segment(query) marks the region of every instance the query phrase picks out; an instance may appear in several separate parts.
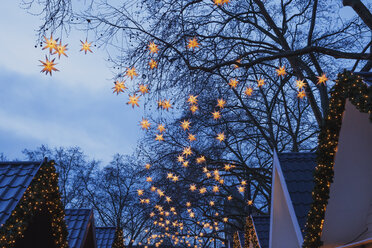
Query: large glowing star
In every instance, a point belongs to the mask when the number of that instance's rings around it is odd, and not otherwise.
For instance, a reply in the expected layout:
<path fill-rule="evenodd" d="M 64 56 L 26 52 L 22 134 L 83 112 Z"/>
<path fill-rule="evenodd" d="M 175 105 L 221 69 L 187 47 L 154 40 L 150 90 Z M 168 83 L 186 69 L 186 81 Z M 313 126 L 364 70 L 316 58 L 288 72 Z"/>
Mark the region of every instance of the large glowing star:
<path fill-rule="evenodd" d="M 54 67 L 56 64 L 57 63 L 54 63 L 55 59 L 51 60 L 49 60 L 46 56 L 46 60 L 45 62 L 40 60 L 38 60 L 42 63 L 43 69 L 42 68 L 41 72 L 45 72 L 47 76 L 48 72 L 51 76 L 52 75 L 52 71 L 57 71 L 59 70 Z"/>
<path fill-rule="evenodd" d="M 299 90 L 300 89 L 304 88 L 306 84 L 305 85 L 304 80 L 296 80 L 296 86 Z"/>
<path fill-rule="evenodd" d="M 164 141 L 163 134 L 156 134 L 155 140 L 158 141 Z"/>
<path fill-rule="evenodd" d="M 192 151 L 190 145 L 189 147 L 185 147 L 183 150 L 183 153 L 182 154 L 187 157 L 187 156 L 192 155 L 193 152 Z"/>
<path fill-rule="evenodd" d="M 186 120 L 185 120 L 181 122 L 181 126 L 183 129 L 184 130 L 189 130 L 190 126 L 190 122 Z"/>
<path fill-rule="evenodd" d="M 302 91 L 299 91 L 297 95 L 298 98 L 303 99 L 305 96 L 306 98 L 306 93 L 303 89 Z"/>
<path fill-rule="evenodd" d="M 227 102 L 223 99 L 218 99 L 217 102 L 217 106 L 222 109 L 223 109 L 226 103 Z"/>
<path fill-rule="evenodd" d="M 197 104 L 197 100 L 198 102 L 197 97 L 199 96 L 189 95 L 189 97 L 187 101 L 188 103 L 193 104 Z"/>
<path fill-rule="evenodd" d="M 63 45 L 62 44 L 60 40 L 60 43 L 56 45 L 55 50 L 56 51 L 52 54 L 58 54 L 58 58 L 60 58 L 61 55 L 63 55 L 67 57 L 68 57 L 66 53 L 65 53 L 67 50 L 67 45 L 69 44 Z"/>
<path fill-rule="evenodd" d="M 44 36 L 45 41 L 44 41 L 46 45 L 44 45 L 46 46 L 41 49 L 45 50 L 43 49 L 49 49 L 49 52 L 52 53 L 54 49 L 56 49 L 58 39 L 56 40 L 53 39 L 52 34 L 50 38 L 51 39 L 48 39 Z"/>
<path fill-rule="evenodd" d="M 124 81 L 117 81 L 113 84 L 115 84 L 113 88 L 111 89 L 114 89 L 113 93 L 117 93 L 117 95 L 122 92 L 124 92 L 125 88 L 126 90 L 127 88 L 125 85 Z"/>
<path fill-rule="evenodd" d="M 280 67 L 277 69 L 276 70 L 278 76 L 284 76 L 286 74 L 285 67 L 286 66 L 281 66 L 283 67 Z"/>
<path fill-rule="evenodd" d="M 129 95 L 129 101 L 127 103 L 128 105 L 132 105 L 132 107 L 133 109 L 135 105 L 136 106 L 139 107 L 138 100 L 139 100 L 139 96 L 136 96 L 135 94 L 132 96 Z"/>
<path fill-rule="evenodd" d="M 188 46 L 189 49 L 196 49 L 194 48 L 199 47 L 199 43 L 197 41 L 196 37 L 192 38 L 194 39 L 189 39 Z"/>
<path fill-rule="evenodd" d="M 153 53 L 158 53 L 158 49 L 159 50 L 157 45 L 153 42 L 149 42 L 151 43 L 148 45 L 148 48 L 150 52 L 150 54 Z"/>
<path fill-rule="evenodd" d="M 212 113 L 213 119 L 216 120 L 221 118 L 221 115 L 219 111 L 215 111 L 213 112 Z"/>
<path fill-rule="evenodd" d="M 150 60 L 149 65 L 151 70 L 152 69 L 157 68 L 157 62 L 155 60 L 151 59 Z"/>
<path fill-rule="evenodd" d="M 144 94 L 149 92 L 148 86 L 143 84 L 140 84 L 139 87 L 139 93 L 140 91 L 143 95 Z"/>
<path fill-rule="evenodd" d="M 138 76 L 138 73 L 137 75 L 135 67 L 131 67 L 133 68 L 127 68 L 126 75 L 127 76 L 131 78 L 132 79 L 135 77 L 133 76 Z"/>
<path fill-rule="evenodd" d="M 82 44 L 82 47 L 80 51 L 84 51 L 85 53 L 86 55 L 88 51 L 92 53 L 92 51 L 90 47 L 91 47 L 91 43 L 88 42 L 86 38 L 86 41 L 84 42 L 80 40 Z"/>
<path fill-rule="evenodd" d="M 250 96 L 252 95 L 253 91 L 254 90 L 250 87 L 246 87 L 245 91 L 244 92 L 245 95 Z"/>
<path fill-rule="evenodd" d="M 223 132 L 221 133 L 219 133 L 216 138 L 219 142 L 221 142 L 225 140 L 225 136 Z"/>
<path fill-rule="evenodd" d="M 231 88 L 236 88 L 239 82 L 235 79 L 230 79 L 229 84 Z"/>
<path fill-rule="evenodd" d="M 318 80 L 318 81 L 317 85 L 318 84 L 324 83 L 325 84 L 328 79 L 324 73 L 320 76 L 317 76 Z"/>
<path fill-rule="evenodd" d="M 180 155 L 177 157 L 177 161 L 181 163 L 184 162 L 184 159 L 182 155 Z"/>
<path fill-rule="evenodd" d="M 151 125 L 147 119 L 142 119 L 142 121 L 140 123 L 142 129 L 147 130 L 148 130 L 148 129 L 150 126 Z"/>

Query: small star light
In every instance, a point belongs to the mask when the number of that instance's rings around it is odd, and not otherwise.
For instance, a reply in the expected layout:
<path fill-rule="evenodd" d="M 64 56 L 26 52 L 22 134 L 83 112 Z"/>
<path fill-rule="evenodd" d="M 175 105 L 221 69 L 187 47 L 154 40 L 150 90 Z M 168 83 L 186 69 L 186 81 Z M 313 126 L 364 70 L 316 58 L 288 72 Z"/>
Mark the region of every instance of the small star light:
<path fill-rule="evenodd" d="M 183 130 L 187 131 L 185 130 L 189 130 L 190 126 L 190 122 L 186 120 L 185 119 L 182 123 L 181 121 L 181 128 L 182 126 Z"/>
<path fill-rule="evenodd" d="M 285 67 L 286 66 L 281 66 L 283 67 L 280 67 L 277 69 L 276 70 L 278 76 L 284 76 L 286 74 Z"/>
<path fill-rule="evenodd" d="M 253 201 L 252 200 L 248 200 L 247 204 L 250 206 L 253 205 Z"/>
<path fill-rule="evenodd" d="M 228 171 L 233 167 L 229 164 L 225 164 L 224 167 L 225 171 Z"/>
<path fill-rule="evenodd" d="M 161 133 L 165 131 L 166 130 L 163 124 L 159 124 L 157 128 L 157 130 Z"/>
<path fill-rule="evenodd" d="M 158 49 L 159 50 L 157 45 L 153 42 L 149 42 L 151 43 L 148 45 L 148 48 L 150 52 L 150 54 L 153 53 L 158 53 Z"/>
<path fill-rule="evenodd" d="M 253 91 L 254 90 L 250 87 L 246 87 L 245 92 L 244 90 L 245 95 L 250 96 L 252 95 Z"/>
<path fill-rule="evenodd" d="M 305 87 L 305 85 L 304 80 L 296 80 L 296 87 L 299 89 L 301 89 Z"/>
<path fill-rule="evenodd" d="M 207 192 L 207 190 L 204 186 L 203 188 L 200 188 L 199 191 L 200 194 L 203 194 Z"/>
<path fill-rule="evenodd" d="M 199 164 L 204 163 L 206 160 L 204 156 L 201 156 L 196 159 L 196 163 Z"/>
<path fill-rule="evenodd" d="M 182 154 L 187 157 L 187 156 L 192 155 L 192 151 L 190 145 L 189 147 L 185 147 L 183 150 L 183 153 Z"/>
<path fill-rule="evenodd" d="M 196 105 L 192 105 L 191 104 L 190 109 L 193 114 L 198 110 L 198 106 Z"/>
<path fill-rule="evenodd" d="M 127 103 L 129 106 L 131 103 L 132 107 L 133 109 L 135 105 L 138 107 L 139 107 L 138 100 L 139 100 L 139 96 L 136 96 L 135 94 L 132 96 L 129 95 L 129 101 Z"/>
<path fill-rule="evenodd" d="M 150 169 L 151 166 L 148 162 L 145 166 L 146 169 Z"/>
<path fill-rule="evenodd" d="M 50 39 L 47 39 L 45 35 L 44 37 L 45 41 L 44 41 L 46 45 L 44 45 L 46 46 L 42 48 L 42 50 L 47 49 L 49 49 L 49 52 L 52 53 L 54 48 L 55 50 L 56 48 L 58 39 L 56 40 L 54 40 L 52 36 L 51 34 Z"/>
<path fill-rule="evenodd" d="M 217 107 L 221 108 L 222 109 L 223 109 L 226 103 L 227 102 L 223 99 L 218 99 L 217 102 Z"/>
<path fill-rule="evenodd" d="M 158 141 L 164 141 L 163 134 L 156 134 L 155 140 Z"/>
<path fill-rule="evenodd" d="M 258 87 L 261 87 L 266 84 L 265 83 L 264 79 L 259 79 L 258 81 L 257 79 Z"/>
<path fill-rule="evenodd" d="M 184 161 L 182 165 L 183 167 L 187 168 L 189 165 L 189 161 Z"/>
<path fill-rule="evenodd" d="M 231 201 L 233 197 L 231 195 L 227 197 L 228 201 Z"/>
<path fill-rule="evenodd" d="M 143 195 L 144 191 L 142 189 L 138 189 L 137 192 L 139 196 Z"/>
<path fill-rule="evenodd" d="M 190 191 L 192 191 L 192 192 L 196 190 L 197 188 L 195 184 L 191 184 L 190 187 Z"/>
<path fill-rule="evenodd" d="M 52 71 L 60 71 L 54 67 L 57 64 L 53 62 L 55 61 L 55 59 L 51 60 L 47 60 L 49 59 L 46 57 L 46 61 L 45 62 L 40 60 L 38 60 L 42 63 L 43 69 L 42 68 L 41 72 L 45 72 L 47 76 L 48 72 L 51 76 L 52 75 Z"/>
<path fill-rule="evenodd" d="M 214 187 L 213 185 L 213 190 L 211 190 L 215 193 L 219 192 L 219 188 L 216 184 Z"/>
<path fill-rule="evenodd" d="M 220 141 L 218 142 L 221 142 L 225 140 L 225 136 L 223 132 L 221 133 L 219 133 L 216 138 L 218 140 Z"/>
<path fill-rule="evenodd" d="M 146 180 L 146 182 L 152 182 L 152 178 L 151 177 L 147 177 Z"/>
<path fill-rule="evenodd" d="M 127 68 L 126 76 L 130 77 L 132 79 L 135 77 L 133 76 L 138 76 L 138 73 L 137 75 L 135 67 L 131 67 L 133 68 Z"/>
<path fill-rule="evenodd" d="M 214 201 L 210 201 L 209 204 L 210 206 L 214 206 L 215 205 Z"/>
<path fill-rule="evenodd" d="M 143 84 L 140 84 L 139 87 L 139 91 L 143 94 L 145 94 L 149 92 L 148 86 Z"/>
<path fill-rule="evenodd" d="M 228 222 L 228 218 L 226 217 L 224 217 L 223 220 L 223 222 L 226 222 L 224 223 Z"/>
<path fill-rule="evenodd" d="M 85 42 L 84 42 L 80 40 L 82 44 L 82 47 L 80 51 L 84 51 L 85 53 L 86 55 L 88 50 L 89 51 L 92 53 L 92 50 L 90 49 L 91 43 L 88 43 L 87 38 Z"/>
<path fill-rule="evenodd" d="M 167 179 L 172 179 L 173 178 L 173 174 L 172 173 L 168 173 L 167 175 Z"/>
<path fill-rule="evenodd" d="M 116 80 L 114 84 L 115 84 L 113 88 L 111 89 L 115 89 L 113 91 L 113 93 L 117 93 L 117 95 L 122 92 L 124 92 L 125 88 L 126 90 L 127 88 L 125 85 L 124 81 L 120 81 Z"/>
<path fill-rule="evenodd" d="M 180 155 L 177 157 L 177 161 L 181 163 L 185 161 L 184 160 L 183 156 Z"/>
<path fill-rule="evenodd" d="M 229 84 L 231 88 L 236 88 L 239 82 L 235 79 L 230 79 Z"/>
<path fill-rule="evenodd" d="M 189 95 L 189 97 L 187 101 L 189 104 L 197 104 L 197 100 L 198 102 L 197 97 L 199 96 Z"/>
<path fill-rule="evenodd" d="M 167 196 L 166 198 L 166 202 L 168 202 L 168 203 L 172 201 L 171 198 L 172 197 Z"/>
<path fill-rule="evenodd" d="M 194 135 L 190 133 L 188 135 L 188 140 L 191 142 L 196 140 L 196 139 L 195 135 Z"/>
<path fill-rule="evenodd" d="M 318 84 L 324 83 L 325 84 L 328 79 L 325 74 L 324 72 L 321 76 L 317 76 L 318 80 L 318 81 L 317 85 Z"/>
<path fill-rule="evenodd" d="M 244 192 L 245 190 L 246 189 L 242 186 L 239 186 L 238 189 L 239 192 Z"/>
<path fill-rule="evenodd" d="M 55 46 L 55 52 L 52 54 L 58 54 L 58 58 L 60 58 L 61 55 L 63 55 L 67 57 L 68 57 L 65 52 L 67 51 L 67 45 L 69 44 L 63 45 L 62 44 L 60 40 L 60 43 Z"/>
<path fill-rule="evenodd" d="M 150 64 L 150 69 L 152 69 L 157 68 L 157 62 L 155 60 L 151 59 L 150 58 L 149 66 Z"/>
<path fill-rule="evenodd" d="M 213 119 L 216 120 L 221 118 L 221 115 L 219 111 L 215 111 L 213 112 L 212 113 Z"/>
<path fill-rule="evenodd" d="M 170 107 L 171 109 L 172 107 L 172 103 L 171 105 L 170 100 L 166 100 L 162 101 L 162 108 L 168 111 Z"/>
<path fill-rule="evenodd" d="M 156 188 L 157 187 L 153 186 L 150 188 L 153 193 L 156 189 Z"/>
<path fill-rule="evenodd" d="M 194 39 L 189 39 L 188 46 L 189 49 L 191 49 L 195 50 L 196 47 L 199 47 L 199 43 L 197 41 L 196 37 L 192 38 Z"/>
<path fill-rule="evenodd" d="M 150 126 L 151 125 L 147 119 L 142 119 L 141 123 L 140 121 L 141 128 L 145 130 L 146 129 L 147 131 Z"/>
<path fill-rule="evenodd" d="M 302 99 L 307 96 L 306 95 L 306 94 L 304 90 L 300 91 L 298 91 L 297 97 L 301 99 Z"/>

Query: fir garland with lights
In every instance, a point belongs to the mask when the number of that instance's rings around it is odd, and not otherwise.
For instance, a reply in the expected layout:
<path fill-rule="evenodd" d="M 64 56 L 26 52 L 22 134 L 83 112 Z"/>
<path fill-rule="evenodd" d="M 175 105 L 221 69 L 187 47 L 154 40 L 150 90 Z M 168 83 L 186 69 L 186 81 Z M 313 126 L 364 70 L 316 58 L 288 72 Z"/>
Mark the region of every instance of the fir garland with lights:
<path fill-rule="evenodd" d="M 244 245 L 245 247 L 243 248 L 249 248 L 250 246 L 250 242 L 252 243 L 252 247 L 255 248 L 260 248 L 260 247 L 257 235 L 253 222 L 252 216 L 248 216 L 247 218 L 246 216 L 246 221 L 244 233 L 245 240 Z"/>
<path fill-rule="evenodd" d="M 303 248 L 313 248 L 322 246 L 321 237 L 326 209 L 328 202 L 330 190 L 330 186 L 333 181 L 334 171 L 334 158 L 337 150 L 339 135 L 342 123 L 342 119 L 347 98 L 360 112 L 372 114 L 372 87 L 367 87 L 360 76 L 355 75 L 348 71 L 344 71 L 343 73 L 338 75 L 338 79 L 335 85 L 331 91 L 331 95 L 329 107 L 329 113 L 325 121 L 325 124 L 320 133 L 318 139 L 317 162 L 314 178 L 315 186 L 312 194 L 313 202 L 307 217 L 307 222 L 305 228 L 305 236 L 303 244 Z"/>
<path fill-rule="evenodd" d="M 234 232 L 233 237 L 233 248 L 241 248 L 240 240 L 239 239 L 238 232 L 236 232 L 238 231 Z"/>
<path fill-rule="evenodd" d="M 123 233 L 122 229 L 117 228 L 115 234 L 114 242 L 113 243 L 112 248 L 124 248 L 124 242 Z"/>
<path fill-rule="evenodd" d="M 54 166 L 54 161 L 46 162 L 46 159 L 41 166 L 13 212 L 4 225 L 0 229 L 0 247 L 10 248 L 15 246 L 16 241 L 24 237 L 24 233 L 30 224 L 33 218 L 45 208 L 49 214 L 51 222 L 51 231 L 56 247 L 61 248 L 67 248 L 68 246 L 67 238 L 68 234 L 65 222 L 65 216 L 64 207 L 62 206 L 61 197 L 58 186 L 58 175 Z"/>

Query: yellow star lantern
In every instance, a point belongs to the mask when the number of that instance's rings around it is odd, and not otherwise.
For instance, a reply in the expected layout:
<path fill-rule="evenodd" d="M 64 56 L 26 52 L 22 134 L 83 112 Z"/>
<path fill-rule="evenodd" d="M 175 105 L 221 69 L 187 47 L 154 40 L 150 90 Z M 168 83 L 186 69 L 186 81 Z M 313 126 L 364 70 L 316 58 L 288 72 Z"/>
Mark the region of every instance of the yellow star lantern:
<path fill-rule="evenodd" d="M 164 141 L 163 134 L 156 134 L 155 140 L 158 141 Z"/>
<path fill-rule="evenodd" d="M 189 97 L 187 101 L 189 104 L 197 104 L 197 100 L 198 102 L 197 97 L 199 96 L 189 95 Z"/>
<path fill-rule="evenodd" d="M 167 175 L 167 179 L 172 179 L 173 178 L 173 174 L 172 173 L 168 173 Z"/>
<path fill-rule="evenodd" d="M 139 87 L 139 92 L 142 92 L 140 93 L 145 94 L 149 92 L 148 86 L 143 84 L 140 84 Z"/>
<path fill-rule="evenodd" d="M 157 68 L 157 62 L 155 60 L 151 59 L 150 60 L 149 65 L 151 70 L 152 69 Z"/>
<path fill-rule="evenodd" d="M 190 122 L 186 120 L 185 119 L 182 123 L 181 121 L 181 128 L 182 126 L 183 130 L 187 131 L 185 130 L 189 130 L 190 126 Z"/>
<path fill-rule="evenodd" d="M 196 158 L 196 163 L 199 164 L 204 163 L 206 160 L 204 156 L 199 156 L 201 157 Z"/>
<path fill-rule="evenodd" d="M 207 190 L 204 186 L 203 188 L 200 188 L 199 191 L 200 194 L 203 194 L 207 192 Z"/>
<path fill-rule="evenodd" d="M 228 171 L 233 167 L 229 164 L 225 164 L 224 166 L 224 170 L 227 171 Z"/>
<path fill-rule="evenodd" d="M 221 142 L 225 140 L 225 136 L 223 132 L 221 133 L 219 133 L 216 138 L 219 142 Z"/>
<path fill-rule="evenodd" d="M 131 67 L 133 68 L 127 68 L 126 75 L 127 76 L 131 78 L 132 79 L 135 77 L 133 76 L 138 76 L 138 73 L 137 75 L 135 67 Z"/>
<path fill-rule="evenodd" d="M 227 197 L 228 201 L 231 201 L 233 198 L 231 195 Z"/>
<path fill-rule="evenodd" d="M 210 201 L 209 204 L 210 206 L 214 206 L 215 205 L 214 201 Z"/>
<path fill-rule="evenodd" d="M 151 166 L 148 162 L 145 166 L 145 167 L 147 170 L 150 169 Z"/>
<path fill-rule="evenodd" d="M 162 101 L 162 108 L 168 111 L 170 107 L 171 109 L 172 107 L 172 103 L 171 105 L 170 100 L 166 100 Z"/>
<path fill-rule="evenodd" d="M 146 129 L 147 131 L 150 126 L 151 125 L 147 119 L 142 119 L 141 123 L 140 121 L 141 128 L 145 130 Z"/>
<path fill-rule="evenodd" d="M 84 51 L 85 53 L 86 55 L 88 51 L 92 53 L 92 51 L 90 47 L 91 45 L 92 44 L 88 42 L 86 38 L 86 41 L 84 42 L 80 40 L 80 41 L 82 45 L 82 47 L 80 51 Z"/>
<path fill-rule="evenodd" d="M 191 207 L 191 203 L 189 202 L 187 202 L 186 205 L 187 207 Z"/>
<path fill-rule="evenodd" d="M 192 38 L 194 39 L 189 39 L 188 46 L 189 49 L 191 49 L 195 50 L 196 47 L 199 47 L 199 43 L 197 41 L 196 37 Z"/>
<path fill-rule="evenodd" d="M 145 192 L 141 189 L 138 189 L 137 192 L 139 196 L 143 195 L 144 193 Z"/>
<path fill-rule="evenodd" d="M 302 98 L 306 97 L 306 93 L 303 89 L 302 91 L 298 91 L 297 97 L 301 99 L 304 99 Z"/>
<path fill-rule="evenodd" d="M 192 105 L 191 104 L 190 109 L 193 114 L 198 110 L 198 106 L 196 105 Z"/>
<path fill-rule="evenodd" d="M 323 84 L 325 84 L 328 79 L 326 76 L 327 75 L 323 73 L 321 76 L 317 76 L 318 80 L 317 84 L 325 83 Z"/>
<path fill-rule="evenodd" d="M 153 193 L 156 189 L 156 188 L 157 187 L 153 186 L 150 188 Z"/>
<path fill-rule="evenodd" d="M 117 93 L 117 95 L 122 92 L 125 92 L 123 91 L 128 88 L 125 86 L 125 82 L 123 81 L 118 81 L 118 80 L 113 84 L 115 84 L 113 88 L 111 89 L 115 89 L 113 91 L 113 93 Z"/>
<path fill-rule="evenodd" d="M 185 147 L 183 150 L 183 153 L 182 154 L 187 157 L 188 156 L 193 154 L 193 153 L 190 146 L 189 147 Z"/>
<path fill-rule="evenodd" d="M 55 46 L 55 52 L 52 54 L 58 54 L 58 58 L 60 58 L 61 55 L 63 55 L 67 57 L 68 57 L 66 53 L 65 53 L 67 50 L 67 45 L 69 44 L 63 45 L 62 44 L 60 40 L 60 43 Z"/>
<path fill-rule="evenodd" d="M 212 113 L 213 119 L 216 120 L 221 118 L 221 115 L 219 111 L 215 111 L 213 112 Z"/>
<path fill-rule="evenodd" d="M 167 196 L 166 199 L 167 204 L 168 203 L 172 201 L 171 198 L 172 197 Z"/>
<path fill-rule="evenodd" d="M 184 160 L 183 156 L 180 155 L 177 157 L 177 161 L 181 163 L 185 161 Z"/>
<path fill-rule="evenodd" d="M 187 168 L 189 165 L 189 161 L 184 161 L 182 165 L 183 167 Z"/>
<path fill-rule="evenodd" d="M 45 41 L 43 42 L 46 44 L 45 47 L 42 48 L 42 50 L 47 49 L 49 49 L 50 54 L 52 54 L 53 50 L 56 49 L 58 39 L 56 40 L 53 39 L 52 34 L 48 40 L 45 35 L 44 37 Z"/>
<path fill-rule="evenodd" d="M 250 87 L 246 87 L 244 93 L 245 95 L 250 96 L 252 95 L 253 91 L 254 90 Z"/>
<path fill-rule="evenodd" d="M 219 192 L 219 188 L 216 184 L 214 187 L 213 185 L 213 190 L 211 190 L 215 193 Z"/>
<path fill-rule="evenodd" d="M 196 139 L 195 135 L 194 135 L 190 133 L 188 135 L 188 140 L 191 142 L 196 140 Z"/>
<path fill-rule="evenodd" d="M 165 131 L 166 130 L 163 124 L 159 124 L 157 128 L 157 130 L 161 133 Z"/>
<path fill-rule="evenodd" d="M 239 82 L 235 79 L 230 79 L 229 84 L 231 88 L 236 88 Z"/>
<path fill-rule="evenodd" d="M 276 70 L 278 76 L 284 76 L 286 74 L 285 67 L 286 66 L 281 66 L 283 67 L 280 67 L 277 69 Z"/>
<path fill-rule="evenodd" d="M 150 54 L 153 53 L 158 53 L 158 49 L 159 50 L 157 45 L 153 42 L 149 42 L 151 43 L 148 45 L 148 48 L 150 52 Z"/>
<path fill-rule="evenodd" d="M 147 177 L 146 180 L 146 182 L 152 182 L 152 178 L 151 177 Z"/>
<path fill-rule="evenodd" d="M 300 89 L 304 88 L 306 84 L 305 85 L 304 80 L 296 80 L 296 86 L 299 90 Z"/>
<path fill-rule="evenodd" d="M 244 193 L 245 189 L 243 186 L 239 186 L 238 189 L 238 191 L 242 193 L 243 191 Z"/>
<path fill-rule="evenodd" d="M 139 107 L 138 100 L 139 100 L 139 96 L 137 96 L 134 94 L 133 96 L 129 95 L 129 101 L 127 103 L 128 105 L 132 105 L 132 107 L 133 109 L 135 105 L 136 106 Z"/>
<path fill-rule="evenodd" d="M 218 99 L 217 102 L 217 107 L 221 108 L 222 109 L 223 109 L 226 103 L 227 102 L 223 99 Z"/>
<path fill-rule="evenodd" d="M 195 184 L 191 184 L 190 187 L 190 191 L 192 191 L 192 192 L 196 190 L 197 188 Z"/>
<path fill-rule="evenodd" d="M 265 83 L 264 79 L 261 79 L 257 80 L 258 87 L 261 87 L 266 84 Z"/>
<path fill-rule="evenodd" d="M 226 217 L 224 217 L 223 220 L 223 222 L 226 222 L 224 223 L 228 222 L 228 218 Z"/>
<path fill-rule="evenodd" d="M 40 60 L 38 60 L 42 63 L 43 69 L 42 68 L 41 72 L 45 72 L 47 76 L 48 72 L 52 77 L 52 73 L 53 71 L 57 71 L 59 70 L 55 68 L 56 63 L 54 63 L 55 59 L 51 60 L 49 60 L 46 56 L 46 60 L 45 62 Z"/>
<path fill-rule="evenodd" d="M 172 181 L 177 182 L 179 179 L 179 177 L 175 175 L 174 177 L 173 175 Z"/>

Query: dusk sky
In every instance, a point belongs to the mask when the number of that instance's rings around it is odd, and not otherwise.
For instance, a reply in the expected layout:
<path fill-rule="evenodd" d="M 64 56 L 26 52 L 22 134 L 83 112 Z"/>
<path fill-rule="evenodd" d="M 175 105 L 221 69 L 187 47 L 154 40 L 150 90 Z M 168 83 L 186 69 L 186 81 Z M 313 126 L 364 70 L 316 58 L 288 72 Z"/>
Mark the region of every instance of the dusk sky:
<path fill-rule="evenodd" d="M 41 73 L 40 60 L 44 60 L 46 52 L 39 47 L 35 49 L 36 39 L 36 30 L 41 23 L 38 16 L 32 16 L 19 7 L 20 1 L 7 1 L 2 3 L 2 14 L 0 18 L 0 27 L 2 31 L 0 42 L 1 51 L 0 62 L 0 151 L 9 159 L 24 158 L 21 152 L 24 148 L 33 149 L 42 144 L 52 147 L 59 146 L 79 146 L 92 159 L 97 159 L 107 163 L 115 153 L 130 154 L 134 149 L 141 132 L 138 125 L 142 115 L 139 109 L 133 109 L 125 104 L 128 96 L 122 95 L 117 96 L 112 93 L 113 79 L 106 60 L 107 52 L 93 47 L 93 53 L 84 54 L 80 49 L 80 40 L 85 40 L 86 34 L 82 32 L 74 32 L 68 37 L 63 39 L 63 43 L 68 43 L 68 58 L 57 59 L 59 72 L 55 72 L 52 77 Z"/>

